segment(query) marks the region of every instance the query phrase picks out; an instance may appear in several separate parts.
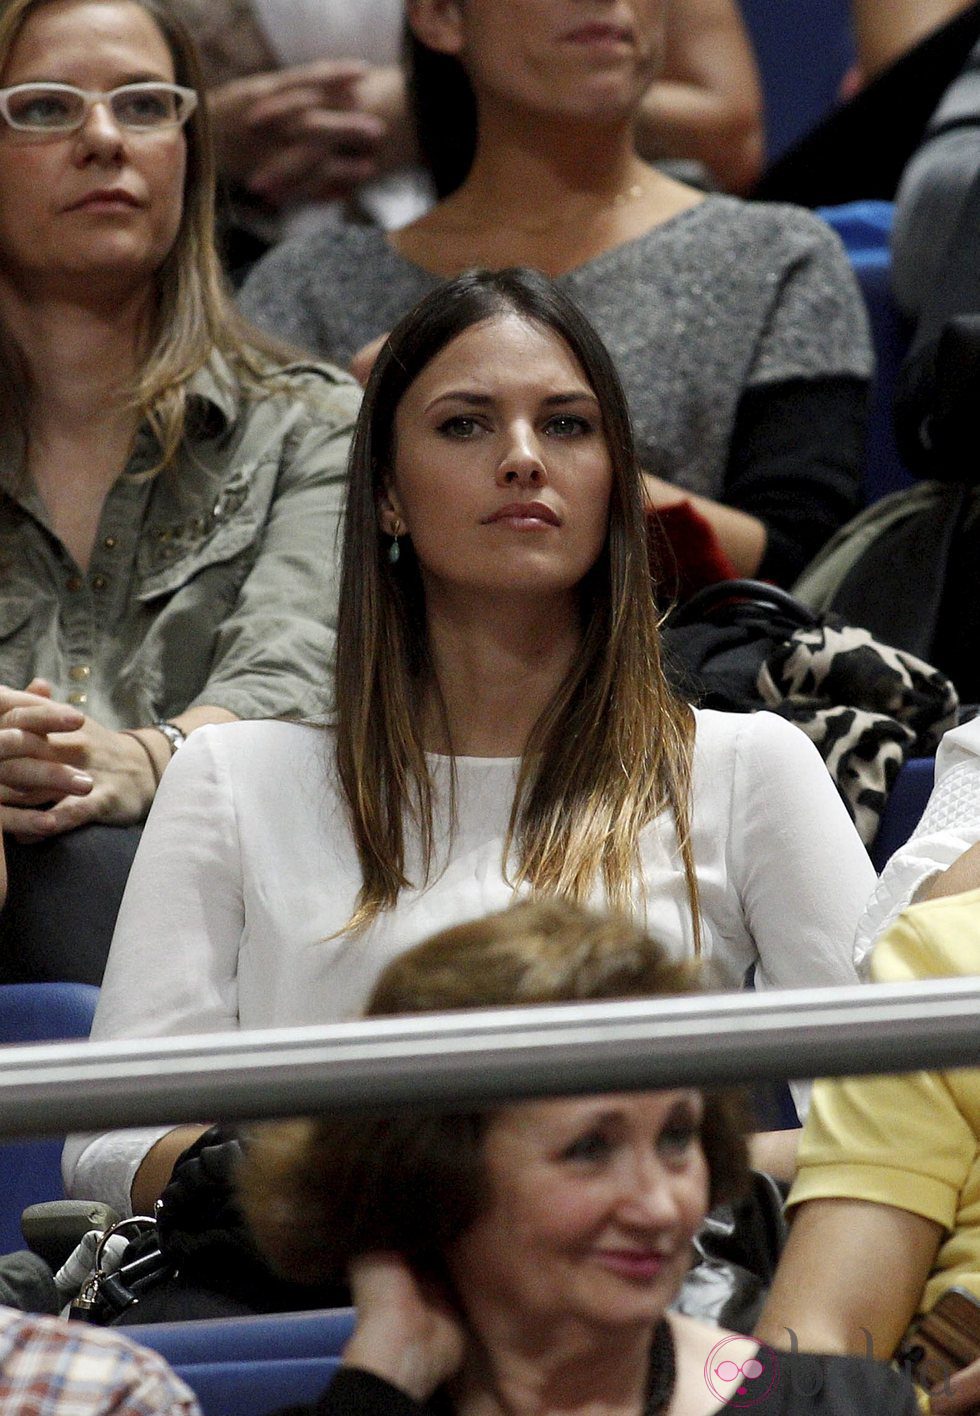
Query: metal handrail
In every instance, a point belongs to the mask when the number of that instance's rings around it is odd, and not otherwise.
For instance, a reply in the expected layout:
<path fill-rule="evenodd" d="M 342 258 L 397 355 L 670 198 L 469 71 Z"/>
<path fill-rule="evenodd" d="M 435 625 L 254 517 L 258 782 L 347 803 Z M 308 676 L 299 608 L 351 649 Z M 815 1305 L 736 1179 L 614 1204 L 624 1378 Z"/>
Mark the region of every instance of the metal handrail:
<path fill-rule="evenodd" d="M 324 1026 L 105 1043 L 64 1043 L 0 1048 L 0 1134 L 16 1136 L 213 1119 L 235 1120 L 377 1105 L 460 1106 L 542 1094 L 621 1090 L 976 1065 L 980 1062 L 980 982 L 980 977 L 891 984 L 505 1009 L 363 1021 Z"/>

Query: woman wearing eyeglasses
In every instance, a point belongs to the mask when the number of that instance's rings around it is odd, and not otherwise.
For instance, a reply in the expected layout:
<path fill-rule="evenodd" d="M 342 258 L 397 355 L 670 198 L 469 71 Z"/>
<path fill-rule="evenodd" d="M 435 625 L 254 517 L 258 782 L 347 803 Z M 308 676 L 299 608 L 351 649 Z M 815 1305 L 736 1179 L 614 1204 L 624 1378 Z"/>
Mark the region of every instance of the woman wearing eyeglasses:
<path fill-rule="evenodd" d="M 0 0 L 0 727 L 21 733 L 0 763 L 0 820 L 12 844 L 3 967 L 9 976 L 100 978 L 117 900 L 135 844 L 132 830 L 144 819 L 170 757 L 197 727 L 238 717 L 312 712 L 320 706 L 331 657 L 335 590 L 329 566 L 356 390 L 332 368 L 288 365 L 281 352 L 246 329 L 225 301 L 213 245 L 213 175 L 205 115 L 197 102 L 198 70 L 187 34 L 155 0 Z"/>

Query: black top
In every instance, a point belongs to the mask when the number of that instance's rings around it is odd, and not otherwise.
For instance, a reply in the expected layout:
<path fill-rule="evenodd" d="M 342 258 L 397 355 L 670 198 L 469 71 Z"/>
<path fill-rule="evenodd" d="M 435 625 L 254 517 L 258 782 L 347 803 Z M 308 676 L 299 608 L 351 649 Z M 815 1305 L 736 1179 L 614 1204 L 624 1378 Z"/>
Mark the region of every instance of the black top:
<path fill-rule="evenodd" d="M 762 1353 L 763 1371 L 759 1377 L 744 1380 L 746 1391 L 719 1408 L 719 1412 L 748 1410 L 755 1416 L 915 1416 L 918 1410 L 913 1387 L 905 1375 L 886 1365 L 856 1357 L 843 1357 L 770 1351 L 768 1358 Z M 352 1367 L 343 1367 L 315 1405 L 287 1407 L 271 1416 L 452 1416 L 452 1408 L 440 1393 L 423 1407 L 400 1390 L 377 1376 Z"/>

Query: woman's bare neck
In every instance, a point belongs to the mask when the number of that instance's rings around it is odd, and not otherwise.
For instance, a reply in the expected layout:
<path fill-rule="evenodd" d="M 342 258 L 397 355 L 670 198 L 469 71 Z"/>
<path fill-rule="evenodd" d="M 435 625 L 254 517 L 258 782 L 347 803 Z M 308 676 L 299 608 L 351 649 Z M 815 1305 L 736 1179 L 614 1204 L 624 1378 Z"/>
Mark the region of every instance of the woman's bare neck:
<path fill-rule="evenodd" d="M 32 435 L 61 436 L 119 421 L 120 390 L 125 388 L 137 369 L 146 321 L 146 294 L 107 302 L 70 299 L 28 300 L 0 282 L 0 317 L 26 364 L 30 389 L 29 416 Z"/>
<path fill-rule="evenodd" d="M 580 266 L 607 250 L 637 238 L 703 199 L 701 194 L 653 169 L 635 154 L 630 129 L 601 131 L 543 133 L 540 125 L 492 124 L 481 128 L 481 139 L 472 168 L 461 188 L 417 221 L 390 238 L 396 250 L 408 260 L 445 277 L 472 266 L 531 265 L 554 277 Z"/>
<path fill-rule="evenodd" d="M 604 1335 L 570 1321 L 561 1330 L 547 1333 L 516 1329 L 506 1320 L 498 1327 L 487 1314 L 496 1331 L 488 1345 L 476 1348 L 454 1387 L 454 1410 L 461 1416 L 546 1416 L 559 1412 L 564 1416 L 642 1416 L 648 1385 L 652 1332 L 642 1327 L 626 1333 Z"/>
<path fill-rule="evenodd" d="M 491 605 L 482 597 L 471 605 L 455 603 L 450 607 L 429 606 L 429 647 L 438 687 L 429 705 L 427 738 L 430 750 L 463 756 L 508 758 L 522 755 L 532 729 L 568 673 L 581 642 L 577 608 L 569 606 L 531 606 L 513 601 Z"/>

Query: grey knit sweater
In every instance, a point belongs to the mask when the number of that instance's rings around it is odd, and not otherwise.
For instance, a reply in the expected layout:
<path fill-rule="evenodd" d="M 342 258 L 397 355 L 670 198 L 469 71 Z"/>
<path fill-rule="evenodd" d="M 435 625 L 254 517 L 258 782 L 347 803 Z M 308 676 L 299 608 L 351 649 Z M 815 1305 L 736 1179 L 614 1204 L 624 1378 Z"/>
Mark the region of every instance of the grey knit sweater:
<path fill-rule="evenodd" d="M 742 394 L 799 381 L 826 389 L 828 379 L 859 389 L 870 376 L 872 361 L 863 302 L 839 239 L 826 224 L 804 210 L 713 195 L 641 237 L 612 249 L 556 281 L 590 318 L 612 354 L 629 397 L 641 460 L 646 468 L 689 490 L 725 500 L 733 435 Z M 335 225 L 275 249 L 255 267 L 241 294 L 242 310 L 262 328 L 344 365 L 364 344 L 389 329 L 420 298 L 439 283 L 437 277 L 401 257 L 377 228 Z M 852 480 L 855 496 L 861 431 L 826 429 L 828 446 L 842 448 L 847 466 L 834 468 L 834 477 Z M 850 514 L 836 487 L 834 521 Z M 814 405 L 814 419 L 824 417 L 825 404 Z M 727 498 L 748 507 L 749 498 Z"/>

